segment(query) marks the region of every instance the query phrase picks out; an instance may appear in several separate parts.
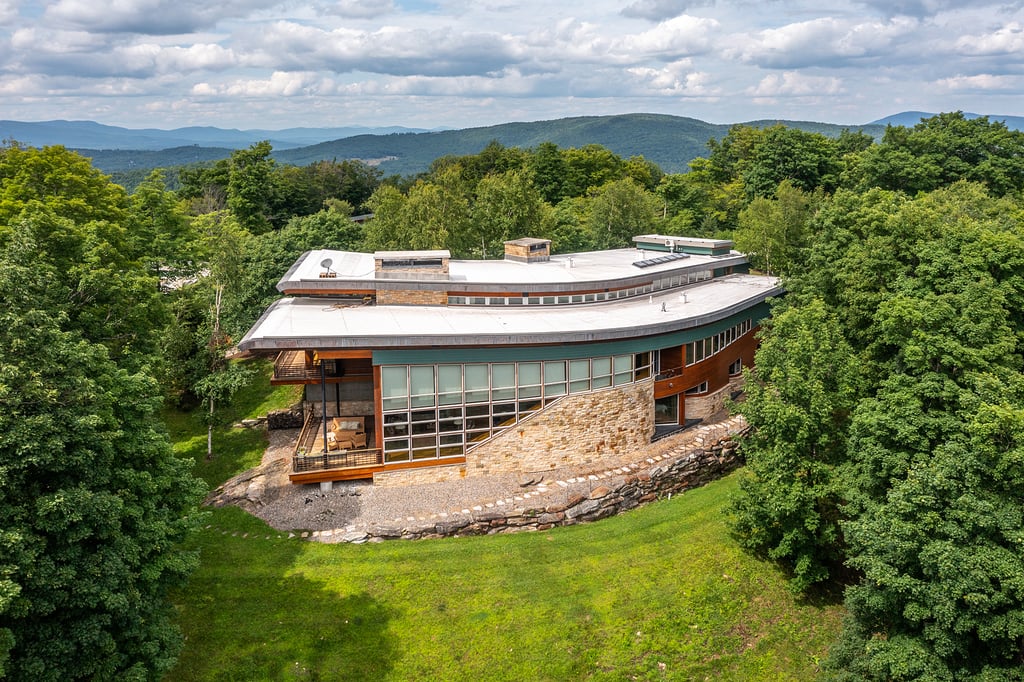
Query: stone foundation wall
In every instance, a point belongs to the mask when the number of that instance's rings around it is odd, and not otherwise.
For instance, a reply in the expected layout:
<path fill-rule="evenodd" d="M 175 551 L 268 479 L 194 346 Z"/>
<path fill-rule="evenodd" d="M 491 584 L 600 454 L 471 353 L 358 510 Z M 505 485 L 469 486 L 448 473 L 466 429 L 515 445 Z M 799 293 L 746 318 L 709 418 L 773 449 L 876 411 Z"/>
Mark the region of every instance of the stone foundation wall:
<path fill-rule="evenodd" d="M 466 477 L 466 467 L 464 463 L 437 466 L 378 472 L 373 475 L 373 482 L 374 486 L 391 487 L 396 487 L 444 482 L 448 482 Z"/>
<path fill-rule="evenodd" d="M 595 465 L 608 456 L 618 456 L 643 447 L 649 443 L 654 429 L 653 396 L 653 380 L 585 393 L 566 396 L 553 405 L 519 422 L 497 436 L 466 453 L 466 476 L 548 471 L 557 468 Z"/>
<path fill-rule="evenodd" d="M 723 409 L 725 405 L 725 400 L 735 391 L 743 390 L 743 376 L 731 377 L 728 384 L 721 389 L 709 394 L 695 397 L 685 396 L 685 413 L 686 419 L 705 419 L 710 417 Z"/>

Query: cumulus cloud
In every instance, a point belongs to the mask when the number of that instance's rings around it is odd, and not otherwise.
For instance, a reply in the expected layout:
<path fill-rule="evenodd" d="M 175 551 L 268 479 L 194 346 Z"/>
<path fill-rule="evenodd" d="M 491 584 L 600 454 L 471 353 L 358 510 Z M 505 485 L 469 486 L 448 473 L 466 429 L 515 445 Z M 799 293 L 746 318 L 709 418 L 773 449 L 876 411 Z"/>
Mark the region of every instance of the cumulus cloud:
<path fill-rule="evenodd" d="M 1024 26 L 1016 22 L 1012 22 L 991 33 L 979 35 L 966 35 L 959 38 L 956 43 L 956 48 L 961 54 L 990 56 L 997 55 L 1019 54 L 1024 48 Z"/>
<path fill-rule="evenodd" d="M 620 11 L 622 15 L 631 18 L 640 18 L 652 21 L 661 21 L 675 17 L 686 12 L 689 8 L 709 5 L 713 4 L 713 0 L 637 0 Z"/>
<path fill-rule="evenodd" d="M 818 66 L 839 66 L 889 54 L 920 27 L 919 22 L 908 17 L 898 17 L 886 22 L 857 22 L 829 17 L 825 17 L 767 30 L 735 40 L 735 45 L 726 52 L 746 63 L 756 64 L 763 67 L 787 69 Z"/>
<path fill-rule="evenodd" d="M 624 37 L 616 46 L 623 51 L 636 57 L 651 57 L 664 60 L 672 60 L 709 51 L 713 43 L 714 35 L 719 25 L 715 20 L 683 15 L 663 22 L 648 31 Z"/>
<path fill-rule="evenodd" d="M 316 74 L 309 72 L 274 72 L 268 79 L 240 79 L 224 84 L 198 83 L 192 87 L 192 94 L 205 97 L 215 96 L 220 97 L 258 98 L 269 97 L 292 97 L 300 95 L 307 95 L 325 91 L 329 92 L 332 88 L 329 81 L 325 81 Z"/>
<path fill-rule="evenodd" d="M 18 15 L 18 5 L 16 0 L 0 0 L 0 25 L 12 23 Z"/>
<path fill-rule="evenodd" d="M 411 75 L 454 76 L 492 73 L 517 60 L 506 38 L 497 34 L 454 31 L 450 28 L 430 31 L 392 26 L 383 27 L 375 31 L 359 31 L 342 28 L 326 31 L 317 27 L 282 21 L 270 25 L 249 47 L 257 54 L 259 62 L 284 70 L 300 69 L 332 71 L 338 73 L 357 71 L 393 75 Z"/>
<path fill-rule="evenodd" d="M 888 17 L 899 16 L 905 16 L 923 19 L 934 16 L 942 12 L 960 9 L 976 9 L 979 5 L 988 4 L 993 5 L 997 3 L 987 3 L 976 0 L 861 0 L 862 4 L 875 10 Z"/>
<path fill-rule="evenodd" d="M 212 27 L 225 18 L 245 17 L 257 10 L 277 4 L 278 0 L 224 0 L 220 2 L 209 2 L 205 0 L 111 0 L 107 2 L 97 2 L 93 0 L 60 0 L 46 9 L 44 16 L 49 23 L 92 31 L 116 33 L 134 33 L 148 35 L 167 35 L 188 33 Z"/>
<path fill-rule="evenodd" d="M 646 67 L 636 67 L 627 70 L 633 75 L 640 89 L 652 95 L 688 97 L 710 97 L 719 95 L 720 91 L 714 85 L 714 80 L 712 74 L 694 70 L 689 60 L 681 60 L 658 69 Z"/>
<path fill-rule="evenodd" d="M 936 82 L 937 86 L 949 91 L 1007 91 L 1020 89 L 1022 82 L 1022 78 L 1015 76 L 984 74 L 968 76 L 960 75 L 948 78 L 941 79 Z"/>
<path fill-rule="evenodd" d="M 331 7 L 332 11 L 340 16 L 358 18 L 372 18 L 389 14 L 395 11 L 394 0 L 339 0 Z"/>
<path fill-rule="evenodd" d="M 780 74 L 773 74 L 765 77 L 755 86 L 745 91 L 748 95 L 759 98 L 800 97 L 841 94 L 842 90 L 842 81 L 835 77 L 827 77 L 811 76 L 795 72 L 785 72 Z"/>

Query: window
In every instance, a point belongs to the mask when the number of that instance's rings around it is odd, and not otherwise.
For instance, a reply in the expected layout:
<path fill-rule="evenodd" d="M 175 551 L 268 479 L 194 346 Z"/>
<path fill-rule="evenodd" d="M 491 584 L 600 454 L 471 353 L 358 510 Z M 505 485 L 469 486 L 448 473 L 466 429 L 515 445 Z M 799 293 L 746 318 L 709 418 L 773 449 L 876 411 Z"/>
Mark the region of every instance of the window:
<path fill-rule="evenodd" d="M 408 381 L 407 368 L 403 366 L 396 367 L 382 367 L 381 385 L 383 409 L 388 410 L 408 408 Z"/>
<path fill-rule="evenodd" d="M 540 397 L 541 393 L 541 364 L 538 362 L 528 362 L 526 363 L 519 363 L 519 380 L 518 395 L 519 399 Z"/>
<path fill-rule="evenodd" d="M 592 385 L 594 389 L 607 387 L 611 385 L 611 358 L 608 357 L 592 358 Z"/>
<path fill-rule="evenodd" d="M 690 388 L 685 391 L 685 395 L 696 395 L 706 393 L 708 392 L 708 382 L 706 381 L 698 385 Z"/>
<path fill-rule="evenodd" d="M 738 358 L 729 366 L 728 370 L 730 375 L 739 375 L 742 371 L 742 358 Z"/>
<path fill-rule="evenodd" d="M 590 390 L 590 362 L 587 358 L 582 360 L 573 360 L 569 361 L 569 378 L 570 380 L 569 389 L 571 393 L 582 392 Z"/>
<path fill-rule="evenodd" d="M 464 368 L 465 396 L 465 402 L 469 403 L 486 402 L 489 398 L 489 389 L 488 366 L 485 364 L 466 364 Z"/>
<path fill-rule="evenodd" d="M 544 393 L 546 397 L 566 395 L 566 361 L 544 362 Z"/>
<path fill-rule="evenodd" d="M 434 379 L 434 366 L 414 366 L 410 368 L 411 386 L 411 407 L 415 408 L 420 407 L 433 407 L 436 394 Z"/>
<path fill-rule="evenodd" d="M 516 368 L 514 363 L 504 363 L 491 365 L 491 371 L 492 399 L 494 401 L 515 399 L 516 373 Z"/>

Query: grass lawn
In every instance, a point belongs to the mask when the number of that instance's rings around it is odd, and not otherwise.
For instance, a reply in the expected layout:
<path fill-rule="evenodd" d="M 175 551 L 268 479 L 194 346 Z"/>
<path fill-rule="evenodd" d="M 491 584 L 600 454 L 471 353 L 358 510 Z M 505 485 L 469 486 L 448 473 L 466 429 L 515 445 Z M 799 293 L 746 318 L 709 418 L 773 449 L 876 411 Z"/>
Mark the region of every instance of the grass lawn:
<path fill-rule="evenodd" d="M 600 522 L 540 533 L 357 545 L 327 545 L 286 537 L 236 508 L 213 509 L 190 544 L 201 551 L 201 565 L 186 588 L 173 596 L 187 644 L 168 680 L 665 680 L 808 680 L 840 628 L 841 606 L 796 603 L 776 569 L 743 553 L 728 536 L 722 512 L 737 487 L 737 474 L 707 486 Z M 206 426 L 201 414 L 165 413 L 178 455 L 195 459 L 197 473 L 213 486 L 258 462 L 266 443 L 262 431 L 230 428 L 231 422 L 292 404 L 298 395 L 294 387 L 269 387 L 267 366 L 260 365 L 256 380 L 223 410 L 225 426 L 214 431 L 215 460 L 206 462 Z"/>
<path fill-rule="evenodd" d="M 215 510 L 193 543 L 201 550 L 202 564 L 186 590 L 175 596 L 187 644 L 169 680 L 706 680 L 810 680 L 840 626 L 841 606 L 796 604 L 776 570 L 744 554 L 728 537 L 721 513 L 728 496 L 736 490 L 736 475 L 708 486 L 598 523 L 527 534 L 358 545 L 326 545 L 285 537 L 237 509 Z"/>
<path fill-rule="evenodd" d="M 269 380 L 272 362 L 264 359 L 245 360 L 254 370 L 251 383 L 238 392 L 229 404 L 217 407 L 217 420 L 220 425 L 213 433 L 213 460 L 206 461 L 207 442 L 206 412 L 200 407 L 189 413 L 167 408 L 163 416 L 177 455 L 194 460 L 193 473 L 204 480 L 211 489 L 219 485 L 234 475 L 259 464 L 266 445 L 265 431 L 258 429 L 232 428 L 231 424 L 250 417 L 264 416 L 270 411 L 290 407 L 301 398 L 302 386 L 271 386 Z"/>

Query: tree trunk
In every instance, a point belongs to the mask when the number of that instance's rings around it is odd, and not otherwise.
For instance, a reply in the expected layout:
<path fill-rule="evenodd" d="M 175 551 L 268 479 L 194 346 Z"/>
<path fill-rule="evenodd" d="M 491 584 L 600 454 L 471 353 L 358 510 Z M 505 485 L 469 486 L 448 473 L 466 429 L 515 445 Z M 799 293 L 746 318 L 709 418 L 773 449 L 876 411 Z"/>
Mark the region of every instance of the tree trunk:
<path fill-rule="evenodd" d="M 213 460 L 212 441 L 214 406 L 214 400 L 211 396 L 209 400 L 209 414 L 208 427 L 206 460 L 208 461 Z"/>

